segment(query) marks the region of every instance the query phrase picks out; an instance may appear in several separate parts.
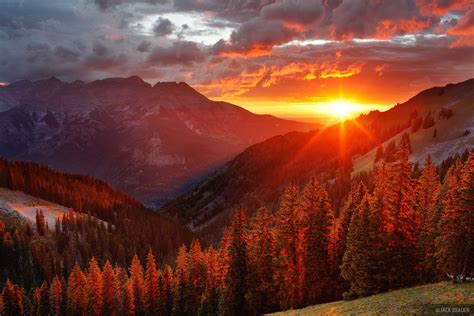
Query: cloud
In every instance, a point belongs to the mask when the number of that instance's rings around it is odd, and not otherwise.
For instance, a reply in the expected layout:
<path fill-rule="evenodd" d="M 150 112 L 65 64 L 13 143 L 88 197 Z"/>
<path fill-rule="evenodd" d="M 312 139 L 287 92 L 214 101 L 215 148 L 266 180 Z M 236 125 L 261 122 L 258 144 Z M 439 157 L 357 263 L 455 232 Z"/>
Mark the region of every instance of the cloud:
<path fill-rule="evenodd" d="M 150 47 L 151 43 L 150 41 L 143 40 L 137 47 L 137 51 L 142 52 L 148 52 Z"/>
<path fill-rule="evenodd" d="M 451 46 L 464 46 L 462 45 L 470 46 L 474 46 L 474 9 L 471 9 L 462 17 L 454 27 L 447 29 L 447 33 L 452 35 L 457 36 L 457 40 Z"/>
<path fill-rule="evenodd" d="M 144 3 L 153 5 L 158 4 L 164 4 L 169 2 L 169 0 L 94 0 L 94 2 L 100 9 L 104 11 L 124 4 L 129 4 Z"/>
<path fill-rule="evenodd" d="M 159 17 L 155 23 L 153 27 L 153 32 L 155 37 L 156 37 L 166 36 L 172 34 L 174 29 L 174 24 L 168 19 Z"/>
<path fill-rule="evenodd" d="M 167 47 L 155 47 L 151 52 L 148 57 L 148 63 L 152 64 L 169 65 L 190 65 L 196 62 L 202 61 L 205 59 L 205 55 L 201 50 L 196 43 L 187 41 L 178 41 Z"/>

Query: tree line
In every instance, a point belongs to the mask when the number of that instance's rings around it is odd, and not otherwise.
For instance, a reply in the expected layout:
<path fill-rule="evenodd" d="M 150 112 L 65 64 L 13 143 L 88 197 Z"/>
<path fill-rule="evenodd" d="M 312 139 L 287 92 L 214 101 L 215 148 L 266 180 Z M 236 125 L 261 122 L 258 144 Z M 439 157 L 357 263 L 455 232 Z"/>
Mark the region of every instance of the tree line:
<path fill-rule="evenodd" d="M 403 137 L 396 149 L 393 160 L 379 163 L 367 182 L 353 182 L 340 215 L 335 217 L 326 188 L 312 177 L 302 190 L 295 185 L 289 185 L 281 198 L 280 206 L 274 212 L 262 207 L 252 216 L 242 208 L 236 211 L 231 223 L 225 230 L 218 247 L 203 248 L 199 241 L 194 241 L 189 248 L 184 245 L 180 248 L 173 266 L 157 264 L 153 252 L 149 251 L 146 257 L 134 256 L 127 270 L 123 264 L 106 259 L 101 265 L 94 256 L 86 266 L 75 263 L 69 275 L 57 275 L 50 281 L 28 290 L 8 280 L 3 288 L 0 307 L 6 316 L 23 313 L 69 315 L 135 314 L 140 315 L 254 315 L 330 301 L 343 297 L 347 299 L 369 295 L 389 290 L 451 278 L 455 282 L 465 280 L 474 273 L 474 154 L 470 153 L 464 162 L 456 159 L 441 182 L 435 165 L 429 155 L 420 171 L 415 169 L 409 159 L 410 146 L 408 137 Z"/>

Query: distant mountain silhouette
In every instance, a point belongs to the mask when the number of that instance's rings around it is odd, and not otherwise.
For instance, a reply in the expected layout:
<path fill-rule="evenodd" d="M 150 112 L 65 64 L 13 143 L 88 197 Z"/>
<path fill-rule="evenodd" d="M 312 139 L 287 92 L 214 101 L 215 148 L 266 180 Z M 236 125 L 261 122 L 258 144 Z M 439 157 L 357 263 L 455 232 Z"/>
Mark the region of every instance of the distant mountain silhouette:
<path fill-rule="evenodd" d="M 237 106 L 223 102 L 211 101 L 185 83 L 160 82 L 153 86 L 136 76 L 126 78 L 111 78 L 85 83 L 81 81 L 66 83 L 54 77 L 32 82 L 25 79 L 0 88 L 0 155 L 10 159 L 32 160 L 63 171 L 86 173 L 109 182 L 116 187 L 133 195 L 148 205 L 157 205 L 176 195 L 188 185 L 217 166 L 228 160 L 248 146 L 273 136 L 295 130 L 313 130 L 317 125 L 284 120 L 268 115 L 257 115 Z"/>

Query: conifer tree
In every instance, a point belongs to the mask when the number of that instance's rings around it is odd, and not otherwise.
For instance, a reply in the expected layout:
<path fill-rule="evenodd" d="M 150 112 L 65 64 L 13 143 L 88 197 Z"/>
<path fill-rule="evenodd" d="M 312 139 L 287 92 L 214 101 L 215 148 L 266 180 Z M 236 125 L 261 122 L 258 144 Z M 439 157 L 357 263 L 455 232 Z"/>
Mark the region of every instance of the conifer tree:
<path fill-rule="evenodd" d="M 206 250 L 205 254 L 206 268 L 207 266 L 206 273 L 205 290 L 202 296 L 201 304 L 199 310 L 198 314 L 203 316 L 207 315 L 212 316 L 218 314 L 218 310 L 219 294 L 218 290 L 220 285 L 218 276 L 220 267 L 219 262 L 219 255 L 217 251 L 211 246 Z"/>
<path fill-rule="evenodd" d="M 245 300 L 245 295 L 247 291 L 246 276 L 248 271 L 247 264 L 247 248 L 246 233 L 247 225 L 245 212 L 241 207 L 234 216 L 230 228 L 230 238 L 231 240 L 228 253 L 229 257 L 229 264 L 225 278 L 224 286 L 223 286 L 219 303 L 219 315 L 244 315 L 248 313 L 247 306 Z"/>
<path fill-rule="evenodd" d="M 173 295 L 174 279 L 171 267 L 168 265 L 166 265 L 163 271 L 163 275 L 162 284 L 160 292 L 160 300 L 161 304 L 160 313 L 162 315 L 171 315 L 173 307 Z"/>
<path fill-rule="evenodd" d="M 8 278 L 2 291 L 3 303 L 3 313 L 8 316 L 22 315 L 24 311 L 23 298 L 23 292 L 21 288 L 17 284 L 13 284 Z"/>
<path fill-rule="evenodd" d="M 458 160 L 449 170 L 445 180 L 447 187 L 447 191 L 444 200 L 444 207 L 439 226 L 439 235 L 436 239 L 436 256 L 438 268 L 443 272 L 451 276 L 454 283 L 459 279 L 465 278 L 467 273 L 472 273 L 473 269 L 473 262 L 472 256 L 474 252 L 473 247 L 474 217 L 474 156 L 472 152 L 463 167 Z"/>
<path fill-rule="evenodd" d="M 86 314 L 88 299 L 88 294 L 87 292 L 88 286 L 86 277 L 80 268 L 78 264 L 76 264 L 73 269 L 68 279 L 67 294 L 67 305 L 69 314 L 78 315 L 82 315 Z"/>
<path fill-rule="evenodd" d="M 416 186 L 416 206 L 415 214 L 420 224 L 420 235 L 418 238 L 418 248 L 420 261 L 420 276 L 419 281 L 422 282 L 434 277 L 435 273 L 434 248 L 434 241 L 437 234 L 437 225 L 439 209 L 437 201 L 439 200 L 441 190 L 436 169 L 433 163 L 430 155 L 428 155 L 420 177 Z"/>
<path fill-rule="evenodd" d="M 135 315 L 136 307 L 135 303 L 136 301 L 136 294 L 134 282 L 130 279 L 128 279 L 124 285 L 124 309 L 125 315 Z"/>
<path fill-rule="evenodd" d="M 103 295 L 104 314 L 111 315 L 117 315 L 119 312 L 119 300 L 121 300 L 120 295 L 120 285 L 117 279 L 116 274 L 109 260 L 107 260 L 104 266 L 102 275 L 103 283 L 103 287 L 102 291 Z"/>
<path fill-rule="evenodd" d="M 302 224 L 304 228 L 302 232 L 302 247 L 298 252 L 302 252 L 304 268 L 302 272 L 303 276 L 303 282 L 304 302 L 307 304 L 314 304 L 324 294 L 323 291 L 330 275 L 330 260 L 328 251 L 330 240 L 330 229 L 332 225 L 332 210 L 326 190 L 312 177 L 303 191 L 300 208 L 301 208 Z"/>
<path fill-rule="evenodd" d="M 386 226 L 388 234 L 387 240 L 390 257 L 388 259 L 391 263 L 387 272 L 390 288 L 396 288 L 412 284 L 416 281 L 417 273 L 416 268 L 419 261 L 417 250 L 420 223 L 414 211 L 415 204 L 414 183 L 412 176 L 412 164 L 409 160 L 409 143 L 406 138 L 402 138 L 396 153 L 394 162 L 388 165 L 388 179 L 379 189 L 385 191 L 386 201 L 385 208 Z"/>
<path fill-rule="evenodd" d="M 351 190 L 345 203 L 341 216 L 338 221 L 336 241 L 335 248 L 334 270 L 333 275 L 338 276 L 340 273 L 340 267 L 342 264 L 342 259 L 346 250 L 347 237 L 350 224 L 353 214 L 358 208 L 362 199 L 367 192 L 366 186 L 361 182 L 357 185 L 353 185 Z"/>
<path fill-rule="evenodd" d="M 201 299 L 205 289 L 206 283 L 206 270 L 205 259 L 204 254 L 201 248 L 201 244 L 196 239 L 191 244 L 188 256 L 188 279 L 185 290 L 186 294 L 186 303 L 185 310 L 187 314 L 192 314 L 196 312 L 199 308 L 201 303 Z"/>
<path fill-rule="evenodd" d="M 174 299 L 173 304 L 173 315 L 185 315 L 186 293 L 186 289 L 188 277 L 188 256 L 186 246 L 182 245 L 179 250 L 178 255 L 176 261 L 176 266 L 174 276 L 175 276 L 174 285 L 173 295 Z"/>
<path fill-rule="evenodd" d="M 250 224 L 248 236 L 248 273 L 247 277 L 248 291 L 246 298 L 249 308 L 249 312 L 254 315 L 271 312 L 275 307 L 276 303 L 274 299 L 275 295 L 273 280 L 273 267 L 274 249 L 272 225 L 272 219 L 266 208 L 259 208 L 256 213 Z"/>
<path fill-rule="evenodd" d="M 159 310 L 159 285 L 160 273 L 156 266 L 155 258 L 150 248 L 147 255 L 146 262 L 145 285 L 145 293 L 144 291 L 145 299 L 145 303 L 146 311 L 151 314 L 156 315 Z"/>
<path fill-rule="evenodd" d="M 350 282 L 350 292 L 345 294 L 349 296 L 355 295 L 364 296 L 374 294 L 379 292 L 386 288 L 384 276 L 386 263 L 385 258 L 384 246 L 379 237 L 382 228 L 380 214 L 373 210 L 371 198 L 367 193 L 362 200 L 358 209 L 354 214 L 350 224 L 347 242 L 347 248 L 343 258 L 343 263 L 341 267 L 341 274 L 343 278 Z"/>
<path fill-rule="evenodd" d="M 46 229 L 45 218 L 42 210 L 36 210 L 36 223 L 37 231 L 40 236 L 43 236 L 45 233 Z"/>
<path fill-rule="evenodd" d="M 277 290 L 277 295 L 279 302 L 280 308 L 287 309 L 296 307 L 300 304 L 299 297 L 297 274 L 298 264 L 298 260 L 297 253 L 299 225 L 300 221 L 298 212 L 299 206 L 299 190 L 295 185 L 291 185 L 285 191 L 280 208 L 276 214 L 275 227 L 275 249 L 276 253 L 275 260 L 275 272 L 274 279 Z"/>
<path fill-rule="evenodd" d="M 51 313 L 54 315 L 60 315 L 63 313 L 64 291 L 63 283 L 61 281 L 58 276 L 54 276 L 56 277 L 52 280 L 49 296 L 49 300 L 51 308 Z"/>
<path fill-rule="evenodd" d="M 94 315 L 100 315 L 102 311 L 103 303 L 103 286 L 102 273 L 98 264 L 98 263 L 93 256 L 90 261 L 87 275 L 88 291 L 88 300 L 89 312 Z"/>
<path fill-rule="evenodd" d="M 136 253 L 133 258 L 129 269 L 130 277 L 130 281 L 133 289 L 134 301 L 135 309 L 137 313 L 141 313 L 145 311 L 145 303 L 144 296 L 145 288 L 144 284 L 143 267 L 140 262 Z"/>
<path fill-rule="evenodd" d="M 45 315 L 49 314 L 50 308 L 49 296 L 48 285 L 44 280 L 42 284 L 42 285 L 34 290 L 33 298 L 34 302 L 34 308 L 35 314 L 40 315 Z"/>

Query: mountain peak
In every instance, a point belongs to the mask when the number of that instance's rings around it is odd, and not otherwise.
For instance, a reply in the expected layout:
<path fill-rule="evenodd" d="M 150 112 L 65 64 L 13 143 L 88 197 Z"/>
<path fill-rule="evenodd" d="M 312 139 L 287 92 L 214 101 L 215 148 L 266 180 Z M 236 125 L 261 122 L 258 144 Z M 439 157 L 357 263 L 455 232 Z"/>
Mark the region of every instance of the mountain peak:
<path fill-rule="evenodd" d="M 113 85 L 113 86 L 117 85 L 129 87 L 134 87 L 147 88 L 151 87 L 151 85 L 143 80 L 143 79 L 136 75 L 134 75 L 126 78 L 120 77 L 112 78 L 108 78 L 100 80 L 96 80 L 90 83 L 91 85 L 96 86 L 109 86 Z"/>
<path fill-rule="evenodd" d="M 172 81 L 168 82 L 157 82 L 153 87 L 154 90 L 161 92 L 159 93 L 168 94 L 178 95 L 193 96 L 197 96 L 203 98 L 207 98 L 189 85 L 187 83 L 183 82 L 177 82 Z"/>

